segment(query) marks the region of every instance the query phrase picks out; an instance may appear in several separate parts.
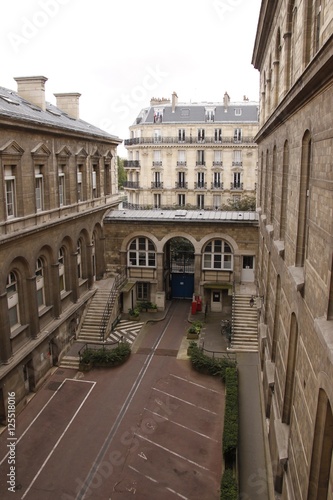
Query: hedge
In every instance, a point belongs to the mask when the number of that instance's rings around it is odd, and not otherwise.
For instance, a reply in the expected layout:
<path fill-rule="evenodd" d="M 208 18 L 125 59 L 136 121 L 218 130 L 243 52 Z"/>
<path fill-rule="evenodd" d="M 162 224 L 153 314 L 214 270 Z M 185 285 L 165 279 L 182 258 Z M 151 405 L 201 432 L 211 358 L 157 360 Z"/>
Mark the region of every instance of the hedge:
<path fill-rule="evenodd" d="M 123 363 L 129 356 L 131 352 L 130 344 L 127 342 L 120 342 L 116 348 L 111 349 L 107 349 L 103 348 L 95 350 L 96 349 L 86 349 L 82 355 L 81 362 L 86 364 L 91 363 L 95 366 L 116 366 Z"/>
<path fill-rule="evenodd" d="M 233 473 L 232 469 L 225 469 L 221 481 L 220 499 L 223 500 L 238 500 L 238 487 L 236 479 Z"/>
<path fill-rule="evenodd" d="M 189 344 L 188 352 L 193 366 L 197 371 L 208 374 L 214 376 L 219 376 L 224 383 L 225 381 L 225 376 L 227 368 L 236 368 L 236 362 L 232 360 L 226 358 L 218 359 L 207 356 L 202 351 L 194 341 Z"/>
<path fill-rule="evenodd" d="M 225 412 L 224 419 L 223 446 L 223 451 L 226 461 L 233 463 L 236 458 L 236 452 L 238 445 L 238 417 L 239 419 L 238 410 L 238 374 L 236 368 L 227 368 L 225 372 L 226 390 Z"/>

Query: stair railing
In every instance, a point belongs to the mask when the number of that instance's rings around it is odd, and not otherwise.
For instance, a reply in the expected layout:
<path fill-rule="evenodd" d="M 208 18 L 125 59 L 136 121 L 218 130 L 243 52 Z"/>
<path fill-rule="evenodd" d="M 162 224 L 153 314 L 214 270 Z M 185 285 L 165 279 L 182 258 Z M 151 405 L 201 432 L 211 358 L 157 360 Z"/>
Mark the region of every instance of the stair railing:
<path fill-rule="evenodd" d="M 115 279 L 111 288 L 109 296 L 105 307 L 103 313 L 100 325 L 100 340 L 104 342 L 107 331 L 110 317 L 118 295 L 120 288 L 127 279 L 126 273 L 124 270 L 118 275 L 117 275 Z"/>

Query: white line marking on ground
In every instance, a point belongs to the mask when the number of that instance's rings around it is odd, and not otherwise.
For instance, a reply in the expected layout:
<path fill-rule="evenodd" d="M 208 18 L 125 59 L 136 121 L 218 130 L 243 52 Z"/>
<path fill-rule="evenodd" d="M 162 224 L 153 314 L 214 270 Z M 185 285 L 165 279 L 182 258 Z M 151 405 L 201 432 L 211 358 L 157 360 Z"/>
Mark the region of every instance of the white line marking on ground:
<path fill-rule="evenodd" d="M 145 477 L 151 481 L 155 483 L 157 483 L 159 482 L 150 476 L 146 475 L 142 473 L 137 469 L 132 466 L 129 465 L 128 468 L 134 471 L 140 475 Z"/>
<path fill-rule="evenodd" d="M 85 397 L 81 403 L 71 419 L 60 436 L 50 452 L 37 473 L 21 498 L 23 500 L 42 471 L 48 461 L 57 447 L 70 426 L 74 420 L 87 399 L 90 395 L 90 394 L 94 387 L 95 383 L 92 384 L 94 384 L 90 389 Z M 73 379 L 68 379 L 71 380 Z"/>
<path fill-rule="evenodd" d="M 176 399 L 184 403 L 202 410 L 215 415 L 219 415 L 217 413 L 203 407 L 201 407 L 185 400 L 181 398 L 179 398 L 171 394 L 156 388 L 151 388 L 154 390 L 162 393 L 163 394 L 167 395 L 172 398 Z"/>
<path fill-rule="evenodd" d="M 185 429 L 189 430 L 189 431 L 199 435 L 210 440 L 216 442 L 214 443 L 218 443 L 218 441 L 214 439 L 209 436 L 194 430 L 177 422 L 173 421 L 168 418 L 161 415 L 146 408 L 144 408 L 146 411 L 151 413 L 163 419 L 168 421 L 173 424 Z"/>
<path fill-rule="evenodd" d="M 47 402 L 42 408 L 26 429 L 22 434 L 16 443 L 18 444 L 29 430 L 45 409 L 52 400 L 56 395 L 57 393 L 66 381 L 80 382 L 93 384 L 93 388 L 97 382 L 82 380 L 65 378 L 63 381 Z M 0 463 L 0 465 L 3 463 L 8 456 L 9 452 L 7 454 Z"/>
<path fill-rule="evenodd" d="M 208 388 L 202 385 L 191 381 L 182 377 L 172 374 L 169 375 L 180 380 L 184 381 L 188 383 L 204 389 L 208 391 L 213 392 L 219 394 L 220 394 L 220 392 L 216 390 Z"/>
<path fill-rule="evenodd" d="M 140 435 L 141 434 L 134 433 L 136 436 L 164 450 L 173 455 L 177 456 L 177 457 L 182 459 L 185 461 L 202 469 L 209 471 L 209 469 L 185 457 L 153 441 L 152 441 L 145 437 Z"/>
<path fill-rule="evenodd" d="M 184 500 L 188 500 L 188 498 L 180 494 L 168 487 L 166 487 L 167 490 L 176 495 Z"/>

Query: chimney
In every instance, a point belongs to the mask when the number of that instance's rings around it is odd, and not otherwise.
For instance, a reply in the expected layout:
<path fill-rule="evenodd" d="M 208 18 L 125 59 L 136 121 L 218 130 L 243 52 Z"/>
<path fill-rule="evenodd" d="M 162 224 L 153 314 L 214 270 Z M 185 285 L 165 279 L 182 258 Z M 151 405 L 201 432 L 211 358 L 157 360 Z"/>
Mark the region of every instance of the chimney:
<path fill-rule="evenodd" d="M 44 112 L 46 108 L 45 97 L 45 83 L 47 80 L 47 78 L 43 76 L 33 76 L 31 77 L 20 77 L 14 78 L 17 83 L 17 92 L 19 96 L 33 104 L 40 107 Z"/>
<path fill-rule="evenodd" d="M 228 106 L 230 101 L 230 98 L 227 92 L 225 92 L 223 100 L 224 104 L 225 111 L 227 111 Z"/>
<path fill-rule="evenodd" d="M 62 111 L 68 114 L 71 118 L 79 119 L 79 99 L 81 95 L 80 93 L 58 93 L 53 95 L 56 97 L 56 106 Z"/>
<path fill-rule="evenodd" d="M 174 91 L 172 95 L 172 113 L 176 112 L 175 111 L 175 109 L 178 104 L 178 96 L 176 92 Z"/>

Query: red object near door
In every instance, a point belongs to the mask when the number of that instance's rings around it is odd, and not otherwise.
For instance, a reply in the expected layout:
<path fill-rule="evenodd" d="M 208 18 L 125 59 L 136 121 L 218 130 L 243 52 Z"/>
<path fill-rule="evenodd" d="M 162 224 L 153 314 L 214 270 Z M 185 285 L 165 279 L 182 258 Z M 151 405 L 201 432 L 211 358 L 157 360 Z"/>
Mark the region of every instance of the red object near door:
<path fill-rule="evenodd" d="M 197 310 L 198 312 L 202 311 L 202 299 L 199 297 L 198 296 L 197 303 Z"/>
<path fill-rule="evenodd" d="M 192 301 L 192 308 L 191 312 L 192 314 L 196 314 L 197 308 L 197 301 Z"/>

